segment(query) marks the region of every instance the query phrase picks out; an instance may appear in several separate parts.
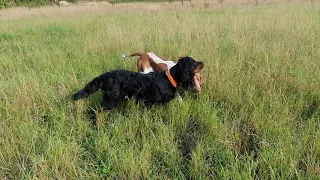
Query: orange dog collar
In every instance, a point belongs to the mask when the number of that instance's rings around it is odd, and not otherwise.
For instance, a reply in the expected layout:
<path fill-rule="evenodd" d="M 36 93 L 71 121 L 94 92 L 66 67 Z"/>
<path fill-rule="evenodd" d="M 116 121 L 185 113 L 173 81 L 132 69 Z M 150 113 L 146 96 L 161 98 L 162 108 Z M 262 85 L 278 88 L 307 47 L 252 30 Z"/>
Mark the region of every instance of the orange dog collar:
<path fill-rule="evenodd" d="M 166 74 L 169 80 L 174 87 L 177 87 L 177 83 L 173 78 L 171 75 L 169 70 L 166 70 Z"/>

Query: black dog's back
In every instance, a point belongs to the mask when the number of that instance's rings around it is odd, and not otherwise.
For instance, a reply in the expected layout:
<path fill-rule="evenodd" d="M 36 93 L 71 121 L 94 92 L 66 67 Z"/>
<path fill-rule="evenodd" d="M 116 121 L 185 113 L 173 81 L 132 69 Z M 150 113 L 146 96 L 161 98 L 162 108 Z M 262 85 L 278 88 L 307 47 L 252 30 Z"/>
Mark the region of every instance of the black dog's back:
<path fill-rule="evenodd" d="M 129 78 L 133 75 L 137 76 L 137 73 L 125 70 L 114 70 L 116 71 L 107 72 L 95 78 L 90 82 L 81 90 L 74 94 L 72 97 L 73 100 L 83 99 L 87 97 L 91 94 L 97 91 L 102 88 L 105 89 L 107 89 L 109 85 L 112 89 L 112 85 L 116 85 L 116 84 Z"/>
<path fill-rule="evenodd" d="M 165 76 L 164 72 L 156 73 L 143 74 L 135 72 L 124 70 L 114 70 L 116 71 L 107 72 L 95 78 L 90 82 L 81 90 L 74 94 L 72 97 L 73 100 L 83 99 L 100 89 L 103 90 L 103 100 L 102 107 L 105 109 L 112 109 L 118 105 L 126 96 L 129 97 L 136 96 L 140 100 L 144 101 L 148 105 L 159 103 L 165 103 L 169 101 L 174 98 L 175 88 L 171 86 L 169 82 Z"/>

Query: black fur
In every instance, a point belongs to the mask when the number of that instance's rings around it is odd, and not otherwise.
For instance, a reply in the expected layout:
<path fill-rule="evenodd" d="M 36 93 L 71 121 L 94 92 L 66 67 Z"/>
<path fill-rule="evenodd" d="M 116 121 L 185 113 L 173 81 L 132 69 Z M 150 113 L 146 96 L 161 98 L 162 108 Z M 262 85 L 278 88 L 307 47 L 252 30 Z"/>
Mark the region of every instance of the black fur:
<path fill-rule="evenodd" d="M 159 72 L 144 74 L 123 70 L 114 70 L 116 71 L 107 72 L 95 78 L 90 82 L 81 90 L 73 95 L 71 99 L 75 100 L 82 99 L 87 97 L 91 94 L 100 89 L 104 91 L 103 94 L 102 110 L 110 110 L 116 107 L 127 97 L 131 97 L 133 96 L 142 101 L 147 105 L 160 104 L 165 104 L 172 100 L 175 97 L 176 89 L 170 82 L 164 72 Z M 178 63 L 170 69 L 170 73 L 176 82 L 184 88 L 189 88 L 192 84 L 195 71 L 198 68 L 203 69 L 203 62 L 197 62 L 190 57 L 184 57 L 179 59 Z"/>

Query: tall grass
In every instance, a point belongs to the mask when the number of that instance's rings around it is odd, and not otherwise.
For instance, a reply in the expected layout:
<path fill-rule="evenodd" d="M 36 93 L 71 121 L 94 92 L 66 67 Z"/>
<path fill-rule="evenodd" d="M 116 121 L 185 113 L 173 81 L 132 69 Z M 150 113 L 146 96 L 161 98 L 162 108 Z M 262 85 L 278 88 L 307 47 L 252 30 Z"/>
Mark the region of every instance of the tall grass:
<path fill-rule="evenodd" d="M 176 10 L 163 8 L 158 10 L 143 10 L 137 11 L 117 10 L 95 13 L 72 15 L 41 16 L 11 20 L 1 20 L 0 35 L 0 178 L 17 179 L 97 179 L 105 177 L 112 179 L 234 179 L 318 179 L 320 171 L 319 91 L 320 87 L 320 25 L 319 6 L 293 5 L 285 6 L 232 7 L 199 9 L 185 8 Z M 74 102 L 70 100 L 70 95 L 81 88 L 90 80 L 103 72 L 121 68 L 135 71 L 135 60 L 121 59 L 119 55 L 138 51 L 152 51 L 175 60 L 180 56 L 187 55 L 205 62 L 205 69 L 202 74 L 206 81 L 200 96 L 186 93 L 183 104 L 176 99 L 164 107 L 158 106 L 148 109 L 142 104 L 131 99 L 115 110 L 98 117 L 97 126 L 93 126 L 88 113 L 91 108 L 98 108 L 100 101 L 100 94 L 98 93 L 85 100 Z"/>

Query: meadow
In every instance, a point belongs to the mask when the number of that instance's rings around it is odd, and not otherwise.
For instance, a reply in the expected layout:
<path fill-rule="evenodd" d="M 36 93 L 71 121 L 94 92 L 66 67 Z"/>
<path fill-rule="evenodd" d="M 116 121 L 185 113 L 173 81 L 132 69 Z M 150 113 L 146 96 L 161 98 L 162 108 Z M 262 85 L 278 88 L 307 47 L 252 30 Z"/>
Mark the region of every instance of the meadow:
<path fill-rule="evenodd" d="M 7 9 L 0 12 L 0 179 L 207 179 L 320 179 L 320 54 L 320 4 L 295 3 L 250 5 L 205 4 L 201 3 L 147 3 L 137 3 L 112 6 L 76 7 L 46 7 L 31 9 Z M 123 59 L 120 55 L 140 51 L 151 51 L 176 61 L 179 56 L 188 55 L 205 63 L 205 68 L 201 74 L 206 79 L 201 94 L 185 93 L 183 104 L 176 99 L 165 106 L 147 107 L 131 98 L 115 110 L 104 113 L 93 126 L 88 110 L 99 108 L 101 94 L 97 93 L 84 100 L 73 102 L 70 96 L 99 74 L 116 69 L 136 70 L 135 59 Z"/>

